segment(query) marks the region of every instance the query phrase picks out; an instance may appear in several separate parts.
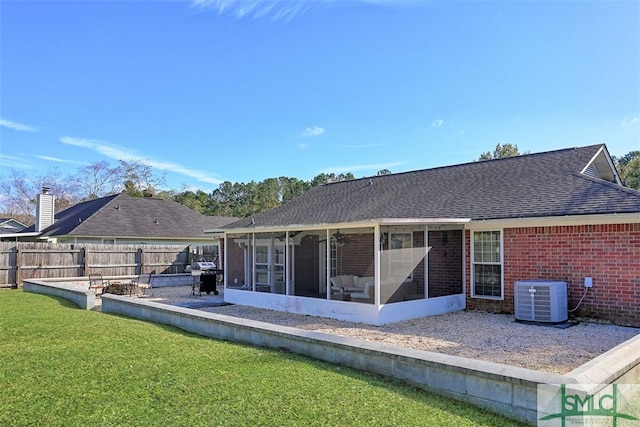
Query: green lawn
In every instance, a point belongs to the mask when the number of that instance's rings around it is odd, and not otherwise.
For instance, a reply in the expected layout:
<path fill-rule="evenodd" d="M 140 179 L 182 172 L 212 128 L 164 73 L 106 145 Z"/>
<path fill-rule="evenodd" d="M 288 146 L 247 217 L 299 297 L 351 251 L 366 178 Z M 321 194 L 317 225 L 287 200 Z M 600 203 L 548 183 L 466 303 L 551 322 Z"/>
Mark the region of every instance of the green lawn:
<path fill-rule="evenodd" d="M 411 387 L 401 382 L 372 375 L 292 354 L 199 337 L 174 328 L 96 312 L 80 310 L 65 300 L 13 290 L 0 290 L 0 426 L 83 426 L 87 425 L 130 426 L 275 426 L 436 426 L 503 426 L 520 424 L 464 404 Z"/>

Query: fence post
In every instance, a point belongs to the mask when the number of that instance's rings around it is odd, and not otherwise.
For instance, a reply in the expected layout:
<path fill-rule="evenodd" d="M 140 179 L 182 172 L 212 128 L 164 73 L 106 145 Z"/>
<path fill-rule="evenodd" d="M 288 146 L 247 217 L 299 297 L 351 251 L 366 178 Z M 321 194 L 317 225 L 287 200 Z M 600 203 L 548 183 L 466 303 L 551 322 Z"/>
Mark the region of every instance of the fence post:
<path fill-rule="evenodd" d="M 21 278 L 22 273 L 21 268 L 20 252 L 20 248 L 17 244 L 16 247 L 16 258 L 15 256 L 16 264 L 16 278 L 15 276 L 16 284 L 16 288 L 20 288 L 19 287 L 22 281 Z"/>
<path fill-rule="evenodd" d="M 144 252 L 143 248 L 139 248 L 138 250 L 139 256 L 139 262 L 140 266 L 139 269 L 139 273 L 142 274 L 144 273 L 145 262 L 144 261 Z"/>
<path fill-rule="evenodd" d="M 82 276 L 88 276 L 90 272 L 88 270 L 88 249 L 85 247 L 81 247 L 79 253 L 82 258 L 82 263 L 81 261 L 82 267 Z"/>

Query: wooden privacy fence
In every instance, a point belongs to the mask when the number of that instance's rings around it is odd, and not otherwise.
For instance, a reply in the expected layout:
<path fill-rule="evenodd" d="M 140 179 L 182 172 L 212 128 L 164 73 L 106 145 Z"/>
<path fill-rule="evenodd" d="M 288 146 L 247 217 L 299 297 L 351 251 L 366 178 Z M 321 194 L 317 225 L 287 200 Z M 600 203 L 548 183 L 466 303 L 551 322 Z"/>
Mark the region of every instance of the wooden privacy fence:
<path fill-rule="evenodd" d="M 100 273 L 106 276 L 126 276 L 150 272 L 171 274 L 184 272 L 186 267 L 191 265 L 194 258 L 211 258 L 217 255 L 217 247 L 211 246 L 157 245 L 117 245 L 95 244 L 68 244 L 25 242 L 0 242 L 0 286 L 18 286 L 24 279 L 35 278 L 58 278 L 87 276 L 92 273 Z"/>

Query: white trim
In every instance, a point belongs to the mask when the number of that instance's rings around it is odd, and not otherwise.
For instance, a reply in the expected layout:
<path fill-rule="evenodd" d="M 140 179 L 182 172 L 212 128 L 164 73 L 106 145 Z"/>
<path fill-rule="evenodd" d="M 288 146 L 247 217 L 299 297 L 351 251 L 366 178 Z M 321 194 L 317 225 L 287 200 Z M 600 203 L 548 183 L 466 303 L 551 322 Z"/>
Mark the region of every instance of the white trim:
<path fill-rule="evenodd" d="M 283 225 L 258 227 L 254 226 L 245 228 L 237 228 L 225 230 L 223 234 L 263 233 L 261 232 L 279 232 L 288 230 L 295 231 L 316 231 L 326 229 L 344 229 L 363 228 L 368 227 L 372 228 L 379 225 L 400 225 L 404 224 L 409 225 L 440 224 L 465 224 L 471 222 L 471 218 L 381 218 L 361 221 L 332 223 L 304 224 Z M 209 230 L 204 231 L 206 234 Z"/>
<path fill-rule="evenodd" d="M 498 219 L 474 221 L 464 226 L 468 230 L 493 230 L 499 228 L 514 228 L 544 226 L 564 226 L 587 225 L 620 224 L 627 224 L 640 223 L 640 212 L 636 213 L 607 214 L 599 215 L 569 216 L 542 217 L 538 218 L 526 218 Z"/>
<path fill-rule="evenodd" d="M 591 159 L 580 172 L 581 174 L 589 176 L 586 172 L 592 165 L 597 171 L 596 161 L 597 162 L 599 156 L 604 156 L 605 160 L 609 167 L 611 174 L 613 177 L 613 181 L 608 181 L 610 180 L 603 178 L 599 178 L 609 182 L 614 182 L 617 184 L 622 185 L 622 182 L 615 166 L 607 150 L 605 145 L 602 145 L 595 155 Z"/>
<path fill-rule="evenodd" d="M 29 237 L 36 237 L 41 235 L 41 232 L 27 232 L 19 233 L 21 232 L 17 232 L 15 233 L 6 233 L 0 234 L 1 239 L 2 238 L 10 238 Z M 46 239 L 46 237 L 42 237 L 42 239 Z"/>
<path fill-rule="evenodd" d="M 374 227 L 388 225 L 440 225 L 444 226 L 457 224 L 464 225 L 465 230 L 494 230 L 498 228 L 513 228 L 542 226 L 587 225 L 640 223 L 640 212 L 632 213 L 617 213 L 586 215 L 533 217 L 474 220 L 462 218 L 418 218 L 398 219 L 390 218 L 373 221 L 344 223 L 307 225 L 295 225 L 234 229 L 225 231 L 225 237 L 231 234 L 236 234 L 266 232 L 280 232 L 288 230 L 295 231 L 317 231 L 327 229 L 336 229 Z"/>
<path fill-rule="evenodd" d="M 470 268 L 471 282 L 470 291 L 470 298 L 502 301 L 505 299 L 504 284 L 504 229 L 493 229 L 491 230 L 472 230 L 470 234 L 470 259 L 471 257 Z M 486 231 L 498 231 L 500 234 L 500 273 L 501 295 L 498 297 L 494 296 L 476 295 L 475 290 L 475 268 L 474 270 L 475 262 L 474 237 L 473 232 L 484 232 Z M 487 265 L 498 265 L 495 263 L 484 263 Z"/>
<path fill-rule="evenodd" d="M 379 309 L 380 305 L 381 297 L 380 293 L 381 285 L 381 250 L 380 239 L 381 235 L 380 226 L 376 225 L 374 228 L 374 239 L 373 243 L 374 247 L 374 304 L 377 310 Z"/>
<path fill-rule="evenodd" d="M 585 174 L 585 173 L 598 157 L 601 153 L 603 151 L 603 147 L 600 147 L 598 150 L 586 164 L 580 172 L 580 174 Z"/>
<path fill-rule="evenodd" d="M 411 224 L 421 225 L 430 224 L 463 224 L 470 223 L 472 220 L 469 218 L 383 218 L 378 220 L 380 225 L 388 225 Z"/>

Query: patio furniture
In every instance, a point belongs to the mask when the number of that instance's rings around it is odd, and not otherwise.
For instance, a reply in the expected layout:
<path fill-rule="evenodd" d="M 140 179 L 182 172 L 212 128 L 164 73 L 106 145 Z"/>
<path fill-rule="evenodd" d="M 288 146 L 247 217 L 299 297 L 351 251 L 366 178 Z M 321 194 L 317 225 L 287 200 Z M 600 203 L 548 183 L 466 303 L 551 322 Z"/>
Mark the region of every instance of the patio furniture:
<path fill-rule="evenodd" d="M 374 284 L 374 277 L 362 277 L 355 275 L 339 275 L 331 278 L 331 290 L 333 294 L 337 293 L 354 292 L 365 292 L 365 288 L 367 284 Z"/>
<path fill-rule="evenodd" d="M 132 280 L 131 284 L 137 292 L 138 289 L 142 289 L 142 296 L 146 296 L 147 289 L 149 292 L 149 296 L 153 296 L 153 290 L 152 283 L 153 273 L 142 273 L 136 278 Z"/>
<path fill-rule="evenodd" d="M 107 287 L 108 287 L 109 283 L 103 279 L 102 274 L 89 274 L 89 285 L 88 290 L 94 290 L 98 295 L 98 290 L 100 290 L 99 294 L 104 294 Z"/>
<path fill-rule="evenodd" d="M 365 302 L 374 303 L 374 297 L 375 285 L 370 283 L 367 284 L 362 292 L 354 292 L 350 294 L 352 300 L 362 300 Z"/>

